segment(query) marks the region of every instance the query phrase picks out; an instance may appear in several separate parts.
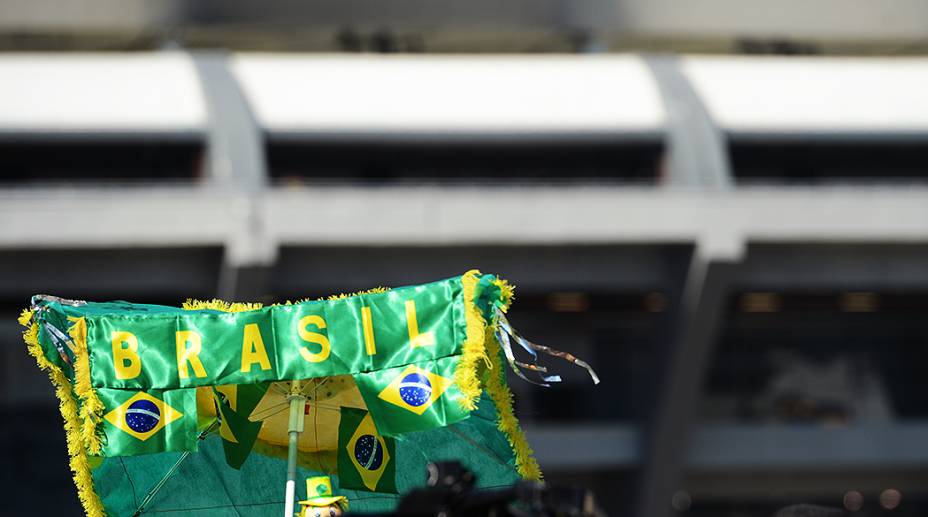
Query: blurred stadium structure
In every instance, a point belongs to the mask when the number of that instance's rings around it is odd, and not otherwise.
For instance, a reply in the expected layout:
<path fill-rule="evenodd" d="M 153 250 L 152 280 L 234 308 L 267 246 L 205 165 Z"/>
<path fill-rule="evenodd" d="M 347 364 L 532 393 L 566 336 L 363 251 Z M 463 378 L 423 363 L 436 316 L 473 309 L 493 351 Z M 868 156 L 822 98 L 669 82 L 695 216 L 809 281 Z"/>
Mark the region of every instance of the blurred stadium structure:
<path fill-rule="evenodd" d="M 921 1 L 778 2 L 744 14 L 742 2 L 546 1 L 492 2 L 353 1 L 315 3 L 76 1 L 63 6 L 2 0 L 0 10 L 0 108 L 0 328 L 3 334 L 0 437 L 11 446 L 1 474 L 7 510 L 20 515 L 39 498 L 55 497 L 68 513 L 78 509 L 67 472 L 62 432 L 50 389 L 20 343 L 14 316 L 31 294 L 175 304 L 188 297 L 270 301 L 438 279 L 478 267 L 516 282 L 519 302 L 511 318 L 528 336 L 589 358 L 605 379 L 599 388 L 571 382 L 536 397 L 534 388 L 515 381 L 520 414 L 549 479 L 591 485 L 614 515 L 769 515 L 778 506 L 803 501 L 920 516 L 928 510 L 928 397 L 923 381 L 928 351 L 928 62 L 928 4 Z"/>

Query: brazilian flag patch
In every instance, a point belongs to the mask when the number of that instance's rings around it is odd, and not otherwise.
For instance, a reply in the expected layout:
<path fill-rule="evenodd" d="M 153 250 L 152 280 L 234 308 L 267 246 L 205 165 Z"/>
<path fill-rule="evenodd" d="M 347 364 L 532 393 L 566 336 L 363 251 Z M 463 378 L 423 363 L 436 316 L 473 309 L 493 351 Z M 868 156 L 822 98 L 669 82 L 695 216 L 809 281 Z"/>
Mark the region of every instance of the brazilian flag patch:
<path fill-rule="evenodd" d="M 103 456 L 126 456 L 167 451 L 196 451 L 198 446 L 197 414 L 195 389 L 189 388 L 170 390 L 150 390 L 146 392 L 120 389 L 97 388 L 97 394 L 106 409 L 103 418 L 106 423 L 104 430 L 106 437 L 103 447 Z"/>
<path fill-rule="evenodd" d="M 454 381 L 413 365 L 401 371 L 391 383 L 378 394 L 379 398 L 421 416 L 451 385 Z"/>
<path fill-rule="evenodd" d="M 448 356 L 440 359 L 375 371 L 355 374 L 354 378 L 363 397 L 367 409 L 372 415 L 378 430 L 383 436 L 396 437 L 405 433 L 438 428 L 466 419 L 470 413 L 460 403 L 462 393 L 458 388 L 453 377 L 460 356 Z"/>
<path fill-rule="evenodd" d="M 374 492 L 397 493 L 396 484 L 396 462 L 395 439 L 380 436 L 369 412 L 359 409 L 341 407 L 338 434 L 338 446 L 337 463 L 340 488 Z"/>
<path fill-rule="evenodd" d="M 161 400 L 144 392 L 139 392 L 108 413 L 103 417 L 118 429 L 139 440 L 145 441 L 176 420 L 183 417 L 182 413 Z"/>

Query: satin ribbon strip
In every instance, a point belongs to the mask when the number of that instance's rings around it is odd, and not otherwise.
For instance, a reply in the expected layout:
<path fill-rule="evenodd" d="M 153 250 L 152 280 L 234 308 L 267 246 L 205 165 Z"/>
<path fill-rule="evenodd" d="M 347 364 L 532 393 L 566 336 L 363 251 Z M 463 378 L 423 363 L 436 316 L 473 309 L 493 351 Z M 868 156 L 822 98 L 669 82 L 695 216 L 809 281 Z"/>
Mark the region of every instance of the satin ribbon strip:
<path fill-rule="evenodd" d="M 65 350 L 66 346 L 72 350 L 75 348 L 69 336 L 68 336 L 53 325 L 45 321 L 43 327 L 58 352 L 60 357 L 68 366 L 73 368 L 72 362 Z"/>
<path fill-rule="evenodd" d="M 528 344 L 537 350 L 552 356 L 559 357 L 565 360 L 585 369 L 588 373 L 593 381 L 594 384 L 599 384 L 600 380 L 597 374 L 588 363 L 577 357 L 569 353 L 560 351 L 547 346 L 541 345 L 528 341 Z"/>
<path fill-rule="evenodd" d="M 546 346 L 535 343 L 523 337 L 513 329 L 503 313 L 497 309 L 494 315 L 496 320 L 497 326 L 496 336 L 511 368 L 517 376 L 533 384 L 549 387 L 548 383 L 561 382 L 560 376 L 554 375 L 540 375 L 547 372 L 547 368 L 538 364 L 538 352 L 542 352 L 548 355 L 560 358 L 585 369 L 592 379 L 594 384 L 600 384 L 600 378 L 588 363 L 570 353 L 565 352 Z M 512 350 L 510 337 L 532 356 L 532 363 L 526 363 L 516 360 Z M 540 383 L 529 379 L 520 371 L 519 366 L 537 372 L 544 382 Z"/>
<path fill-rule="evenodd" d="M 550 385 L 545 382 L 538 382 L 528 378 L 522 372 L 519 367 L 519 365 L 528 366 L 523 363 L 516 361 L 512 349 L 510 341 L 510 334 L 500 328 L 496 331 L 496 337 L 511 369 L 518 377 L 529 383 L 546 387 L 550 387 Z"/>

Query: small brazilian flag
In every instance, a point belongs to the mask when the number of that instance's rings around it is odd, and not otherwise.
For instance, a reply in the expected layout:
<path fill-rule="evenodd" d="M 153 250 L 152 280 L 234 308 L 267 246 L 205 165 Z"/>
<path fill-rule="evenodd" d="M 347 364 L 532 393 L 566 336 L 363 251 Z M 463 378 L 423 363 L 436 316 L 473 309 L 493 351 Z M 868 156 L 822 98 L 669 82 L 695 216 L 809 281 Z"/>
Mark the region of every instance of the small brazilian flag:
<path fill-rule="evenodd" d="M 263 422 L 251 422 L 248 417 L 260 401 L 268 387 L 269 382 L 256 385 L 239 385 L 223 386 L 218 389 L 213 387 L 213 394 L 220 422 L 220 435 L 223 441 L 223 447 L 227 464 L 235 469 L 239 469 L 250 454 Z"/>
<path fill-rule="evenodd" d="M 133 455 L 167 451 L 197 451 L 196 407 L 195 390 L 191 389 L 137 391 L 133 390 L 98 388 L 97 393 L 106 410 L 103 416 L 105 423 L 104 430 L 106 437 L 103 453 L 108 456 Z"/>
<path fill-rule="evenodd" d="M 356 374 L 355 379 L 367 407 L 373 416 L 379 431 L 386 436 L 397 436 L 405 433 L 443 427 L 467 418 L 469 413 L 458 404 L 461 394 L 454 381 L 454 371 L 459 359 L 456 355 L 417 364 Z"/>
<path fill-rule="evenodd" d="M 395 439 L 382 437 L 378 432 L 369 412 L 359 409 L 341 407 L 338 434 L 338 445 L 337 464 L 340 488 L 365 491 L 397 493 L 396 484 L 396 465 Z"/>

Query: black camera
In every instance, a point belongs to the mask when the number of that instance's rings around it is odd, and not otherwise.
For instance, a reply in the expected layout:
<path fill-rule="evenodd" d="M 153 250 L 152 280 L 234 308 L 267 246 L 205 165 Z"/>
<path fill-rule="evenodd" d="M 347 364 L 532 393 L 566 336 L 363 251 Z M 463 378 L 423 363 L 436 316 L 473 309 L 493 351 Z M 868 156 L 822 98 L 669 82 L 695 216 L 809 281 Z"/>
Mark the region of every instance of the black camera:
<path fill-rule="evenodd" d="M 427 467 L 427 487 L 410 491 L 399 503 L 395 515 L 415 517 L 605 517 L 596 507 L 594 496 L 590 490 L 577 487 L 552 487 L 544 483 L 531 481 L 520 481 L 508 487 L 497 489 L 476 489 L 476 476 L 458 461 L 430 463 Z"/>

